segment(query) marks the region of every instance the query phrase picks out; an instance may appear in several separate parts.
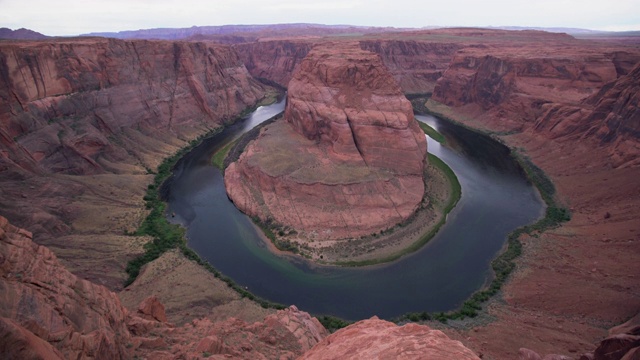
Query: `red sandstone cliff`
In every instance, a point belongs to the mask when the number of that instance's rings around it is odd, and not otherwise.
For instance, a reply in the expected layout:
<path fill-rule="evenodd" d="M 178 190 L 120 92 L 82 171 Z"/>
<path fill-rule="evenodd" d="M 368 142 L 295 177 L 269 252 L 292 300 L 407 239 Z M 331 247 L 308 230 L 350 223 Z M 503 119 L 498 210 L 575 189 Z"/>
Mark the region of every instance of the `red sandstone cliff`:
<path fill-rule="evenodd" d="M 181 327 L 167 324 L 163 306 L 153 297 L 143 302 L 137 312 L 130 312 L 122 306 L 117 295 L 104 287 L 78 278 L 63 267 L 49 249 L 31 242 L 32 233 L 12 226 L 5 218 L 0 217 L 0 354 L 3 358 L 66 359 L 125 359 L 142 356 L 157 359 L 193 358 L 209 354 L 226 354 L 236 358 L 250 359 L 263 358 L 293 358 L 302 354 L 329 334 L 316 319 L 292 307 L 268 316 L 262 321 L 251 324 L 235 319 L 214 323 L 206 319 L 196 320 Z"/>
<path fill-rule="evenodd" d="M 504 132 L 521 132 L 532 129 L 551 139 L 559 138 L 592 139 L 609 148 L 616 167 L 634 161 L 637 152 L 638 129 L 637 98 L 638 67 L 634 63 L 640 61 L 640 52 L 631 47 L 627 52 L 577 46 L 561 47 L 553 44 L 542 48 L 535 44 L 525 49 L 502 48 L 498 47 L 487 49 L 464 49 L 457 53 L 449 68 L 438 82 L 433 95 L 434 100 L 482 120 L 484 127 Z"/>
<path fill-rule="evenodd" d="M 381 57 L 382 61 L 405 93 L 424 93 L 431 92 L 437 80 L 446 69 L 453 55 L 463 45 L 456 43 L 444 43 L 415 40 L 400 40 L 371 39 L 359 41 L 362 49 L 376 53 Z M 251 74 L 256 77 L 274 82 L 281 86 L 286 88 L 293 75 L 297 70 L 302 60 L 314 45 L 327 40 L 320 39 L 267 39 L 258 41 L 234 45 L 235 49 Z"/>
<path fill-rule="evenodd" d="M 314 40 L 291 39 L 293 40 L 281 40 L 259 41 L 249 43 L 239 44 L 233 46 L 238 53 L 240 58 L 251 75 L 257 78 L 268 80 L 286 88 L 293 75 L 301 62 L 312 48 L 314 43 Z"/>
<path fill-rule="evenodd" d="M 131 339 L 126 323 L 128 312 L 120 303 L 117 295 L 102 287 L 76 277 L 61 266 L 53 253 L 45 247 L 39 246 L 32 242 L 32 234 L 9 224 L 5 218 L 0 217 L 0 314 L 1 332 L 0 353 L 12 358 L 25 358 L 29 356 L 44 359 L 81 358 L 114 359 L 127 357 L 126 345 Z"/>
<path fill-rule="evenodd" d="M 225 173 L 225 183 L 229 197 L 245 213 L 292 228 L 308 237 L 324 240 L 363 236 L 391 227 L 412 215 L 421 203 L 424 191 L 423 170 L 426 153 L 426 141 L 414 118 L 410 103 L 404 97 L 401 90 L 375 54 L 361 50 L 357 44 L 330 43 L 317 46 L 307 56 L 289 84 L 288 100 L 283 121 L 277 122 L 264 129 L 256 140 L 249 144 L 240 159 L 228 167 Z"/>
<path fill-rule="evenodd" d="M 549 104 L 543 107 L 544 112 L 536 121 L 534 130 L 547 133 L 553 138 L 568 137 L 575 137 L 595 140 L 602 146 L 607 148 L 614 166 L 635 166 L 640 165 L 639 153 L 640 155 L 640 61 L 630 72 L 604 85 L 598 92 L 576 105 L 570 106 L 559 104 Z"/>
<path fill-rule="evenodd" d="M 637 130 L 638 118 L 638 68 L 633 66 L 640 60 L 638 47 L 622 46 L 616 49 L 611 44 L 576 41 L 565 45 L 532 43 L 525 48 L 493 45 L 483 50 L 463 49 L 457 53 L 450 67 L 436 85 L 432 101 L 428 103 L 431 109 L 472 127 L 489 131 L 510 147 L 525 155 L 548 175 L 555 185 L 557 202 L 571 210 L 572 220 L 535 238 L 522 237 L 524 255 L 517 260 L 517 270 L 503 289 L 505 304 L 489 306 L 489 313 L 499 320 L 465 333 L 474 349 L 498 358 L 515 358 L 522 346 L 540 353 L 578 353 L 589 350 L 606 335 L 604 328 L 624 321 L 638 312 L 638 301 L 635 293 L 640 267 L 637 257 L 639 240 L 638 203 L 640 168 L 637 161 L 640 148 Z M 503 337 L 509 333 L 516 337 Z"/>
<path fill-rule="evenodd" d="M 525 48 L 518 48 L 494 46 L 479 49 L 465 48 L 456 54 L 447 70 L 437 84 L 433 94 L 433 99 L 446 105 L 454 107 L 466 107 L 468 112 L 483 113 L 485 118 L 495 117 L 497 126 L 501 126 L 506 130 L 522 129 L 531 125 L 544 111 L 543 106 L 550 103 L 563 104 L 578 104 L 588 97 L 595 94 L 606 84 L 629 72 L 635 63 L 629 60 L 630 56 L 640 61 L 640 54 L 632 49 L 625 53 L 608 51 L 597 47 L 589 47 L 582 44 L 549 44 L 545 45 L 534 43 Z"/>
<path fill-rule="evenodd" d="M 45 42 L 13 42 L 0 44 L 0 213 L 37 234 L 37 242 L 51 246 L 70 269 L 116 289 L 122 286 L 125 262 L 141 250 L 139 242 L 121 235 L 135 229 L 144 215 L 142 199 L 146 187 L 160 162 L 196 137 L 233 119 L 264 96 L 264 87 L 251 77 L 231 47 L 192 42 L 138 41 L 88 38 L 56 40 Z"/>
<path fill-rule="evenodd" d="M 415 40 L 397 40 L 369 40 L 361 41 L 360 44 L 363 49 L 377 53 L 396 80 L 404 93 L 431 93 L 437 81 L 448 67 L 451 60 L 456 51 L 463 47 L 462 44 L 450 42 L 435 42 Z"/>
<path fill-rule="evenodd" d="M 231 119 L 263 96 L 262 88 L 251 78 L 234 52 L 227 47 L 196 43 L 109 40 L 105 39 L 85 39 L 50 42 L 38 42 L 19 44 L 5 44 L 0 47 L 0 60 L 3 73 L 0 82 L 0 113 L 3 162 L 25 170 L 75 174 L 85 174 L 111 172 L 110 162 L 124 162 L 141 165 L 135 154 L 141 151 L 134 142 L 140 141 L 135 137 L 179 137 L 208 128 L 214 128 Z"/>

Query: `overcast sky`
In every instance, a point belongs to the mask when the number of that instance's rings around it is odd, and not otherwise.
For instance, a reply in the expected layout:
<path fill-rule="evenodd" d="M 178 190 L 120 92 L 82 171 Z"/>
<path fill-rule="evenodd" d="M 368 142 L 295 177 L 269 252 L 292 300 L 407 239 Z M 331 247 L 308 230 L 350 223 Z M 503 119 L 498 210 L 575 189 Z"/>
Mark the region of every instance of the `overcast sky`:
<path fill-rule="evenodd" d="M 452 0 L 314 0 L 130 0 L 0 0 L 0 27 L 7 27 L 12 29 L 27 28 L 49 35 L 74 35 L 91 32 L 131 30 L 164 27 L 182 27 L 235 24 L 313 23 L 403 27 L 446 26 L 508 26 L 569 27 L 599 30 L 640 30 L 640 0 Z"/>

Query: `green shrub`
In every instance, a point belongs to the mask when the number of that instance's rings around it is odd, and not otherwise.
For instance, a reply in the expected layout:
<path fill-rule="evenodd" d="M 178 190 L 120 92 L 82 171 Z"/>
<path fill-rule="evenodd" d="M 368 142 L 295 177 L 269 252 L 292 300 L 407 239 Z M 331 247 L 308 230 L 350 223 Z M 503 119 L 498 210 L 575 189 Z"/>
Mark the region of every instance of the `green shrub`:
<path fill-rule="evenodd" d="M 316 317 L 320 322 L 329 332 L 334 332 L 351 324 L 353 323 L 334 316 L 326 315 Z"/>
<path fill-rule="evenodd" d="M 476 317 L 482 308 L 482 304 L 498 293 L 516 266 L 514 261 L 522 252 L 522 245 L 519 239 L 522 234 L 534 235 L 558 226 L 562 223 L 571 220 L 570 210 L 557 205 L 554 198 L 555 188 L 553 183 L 540 168 L 535 165 L 531 160 L 517 153 L 511 153 L 524 170 L 528 178 L 538 190 L 547 207 L 545 212 L 545 216 L 533 224 L 523 226 L 516 229 L 507 236 L 507 249 L 491 262 L 494 278 L 487 288 L 474 293 L 458 310 L 450 312 L 432 314 L 432 318 L 438 321 L 445 322 L 450 319 L 463 319 L 467 317 Z M 415 313 L 410 313 L 400 316 L 396 321 L 415 321 Z"/>

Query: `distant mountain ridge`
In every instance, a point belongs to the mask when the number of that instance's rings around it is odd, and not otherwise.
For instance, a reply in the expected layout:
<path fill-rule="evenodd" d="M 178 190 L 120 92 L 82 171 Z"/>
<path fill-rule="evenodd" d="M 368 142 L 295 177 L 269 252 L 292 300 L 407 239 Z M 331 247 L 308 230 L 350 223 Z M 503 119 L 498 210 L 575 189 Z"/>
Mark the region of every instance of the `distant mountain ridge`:
<path fill-rule="evenodd" d="M 2 27 L 4 28 L 0 28 L 0 39 L 21 40 L 37 40 L 44 39 L 48 38 L 48 36 L 32 30 L 24 28 L 14 30 Z"/>
<path fill-rule="evenodd" d="M 296 23 L 292 24 L 247 25 L 196 26 L 185 28 L 162 28 L 131 30 L 115 32 L 96 32 L 85 34 L 79 36 L 97 36 L 124 39 L 155 39 L 174 40 L 195 37 L 201 38 L 211 36 L 215 37 L 233 34 L 254 34 L 259 33 L 264 36 L 268 36 L 289 35 L 293 34 L 302 36 L 325 35 L 330 35 L 355 32 L 359 33 L 384 30 L 388 31 L 401 30 L 396 28 L 386 27 L 376 27 L 345 25 L 329 25 L 302 23 Z"/>

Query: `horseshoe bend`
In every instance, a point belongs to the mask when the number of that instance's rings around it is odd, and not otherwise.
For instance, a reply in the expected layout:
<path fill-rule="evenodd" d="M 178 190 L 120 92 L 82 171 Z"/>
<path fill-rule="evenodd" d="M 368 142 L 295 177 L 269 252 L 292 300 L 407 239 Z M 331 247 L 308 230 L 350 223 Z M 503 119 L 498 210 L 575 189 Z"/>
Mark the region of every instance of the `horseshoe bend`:
<path fill-rule="evenodd" d="M 426 157 L 426 140 L 413 115 L 411 105 L 377 54 L 362 50 L 357 43 L 330 43 L 316 46 L 304 59 L 288 85 L 287 103 L 283 119 L 265 127 L 235 163 L 230 164 L 225 173 L 225 184 L 229 196 L 242 211 L 267 223 L 273 223 L 293 232 L 306 245 L 323 247 L 322 243 L 361 237 L 392 228 L 412 216 L 422 204 L 425 190 L 424 170 Z"/>
<path fill-rule="evenodd" d="M 138 40 L 95 37 L 45 38 L 20 30 L 40 40 L 0 41 L 0 353 L 10 358 L 257 358 L 361 358 L 384 357 L 474 359 L 537 359 L 548 353 L 550 358 L 633 359 L 638 353 L 639 274 L 640 145 L 640 47 L 637 36 L 587 38 L 532 30 L 460 29 L 393 31 L 381 29 L 362 35 L 340 28 L 293 28 L 275 26 L 267 29 L 241 29 L 235 34 L 174 40 L 189 33 L 185 28 L 169 40 Z M 265 223 L 277 224 L 287 239 L 305 241 L 314 260 L 338 258 L 324 246 L 345 240 L 374 241 L 372 234 L 398 226 L 426 206 L 433 191 L 425 137 L 414 118 L 412 107 L 482 132 L 509 147 L 520 159 L 548 205 L 545 224 L 532 225 L 509 239 L 520 255 L 507 262 L 505 280 L 492 295 L 461 305 L 458 316 L 417 312 L 392 322 L 373 318 L 348 325 L 316 313 L 317 318 L 290 304 L 273 308 L 206 265 L 186 246 L 180 228 L 163 222 L 162 184 L 181 157 L 207 134 L 216 134 L 284 88 L 288 90 L 284 116 L 262 127 L 224 174 L 227 192 L 238 208 Z"/>

